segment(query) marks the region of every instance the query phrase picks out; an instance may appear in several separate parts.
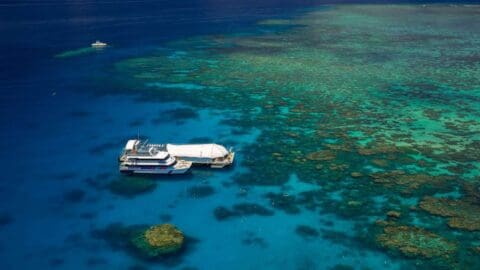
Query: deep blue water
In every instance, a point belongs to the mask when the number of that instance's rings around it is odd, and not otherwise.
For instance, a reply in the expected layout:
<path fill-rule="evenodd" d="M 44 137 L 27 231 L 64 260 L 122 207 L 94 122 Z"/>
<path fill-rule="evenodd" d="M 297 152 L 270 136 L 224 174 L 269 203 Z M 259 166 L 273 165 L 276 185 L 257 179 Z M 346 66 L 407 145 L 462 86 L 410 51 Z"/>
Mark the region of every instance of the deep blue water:
<path fill-rule="evenodd" d="M 127 224 L 155 224 L 161 221 L 160 215 L 167 215 L 187 233 L 199 239 L 194 250 L 188 253 L 176 267 L 180 269 L 189 266 L 201 269 L 293 269 L 299 265 L 307 269 L 312 256 L 323 262 L 322 267 L 329 267 L 338 263 L 359 264 L 373 268 L 392 267 L 397 265 L 382 254 L 367 252 L 362 256 L 348 254 L 348 248 L 325 241 L 306 243 L 290 233 L 300 219 L 304 224 L 319 218 L 313 213 L 301 216 L 294 222 L 286 214 L 276 213 L 284 221 L 281 227 L 274 221 L 254 216 L 244 220 L 234 220 L 219 224 L 212 215 L 212 209 L 223 204 L 231 205 L 239 200 L 237 188 L 224 185 L 233 174 L 244 169 L 239 165 L 232 170 L 217 171 L 199 170 L 187 178 L 161 179 L 155 192 L 133 198 L 124 198 L 94 187 L 95 183 L 102 185 L 117 176 L 116 156 L 126 139 L 140 133 L 157 142 L 187 142 L 195 138 L 208 138 L 221 142 L 231 133 L 230 127 L 221 125 L 222 117 L 210 111 L 200 111 L 197 119 L 152 121 L 168 109 L 183 108 L 185 104 L 138 101 L 135 96 L 117 95 L 103 96 L 94 94 L 96 89 L 115 86 L 98 84 L 95 77 L 108 76 L 112 64 L 124 58 L 145 54 L 172 40 L 207 34 L 226 34 L 253 30 L 255 22 L 262 19 L 292 16 L 306 8 L 315 7 L 323 1 L 173 1 L 160 1 L 4 1 L 0 3 L 0 122 L 2 129 L 0 140 L 2 174 L 0 185 L 0 216 L 5 221 L 0 226 L 0 269 L 125 269 L 141 262 L 91 236 L 91 231 L 115 222 Z M 62 59 L 53 57 L 59 53 L 84 47 L 97 39 L 109 42 L 113 46 L 104 52 Z M 205 182 L 214 187 L 217 192 L 213 196 L 200 199 L 190 198 L 184 194 L 188 188 Z M 240 238 L 246 233 L 272 239 L 283 239 L 268 247 L 242 245 Z M 239 149 L 255 140 L 256 133 L 236 137 L 231 143 Z M 270 190 L 266 187 L 251 191 L 251 200 Z M 73 191 L 83 192 L 78 200 L 69 200 L 66 196 Z M 349 223 L 338 220 L 335 225 L 348 231 Z M 293 176 L 290 185 L 302 186 Z M 285 258 L 278 258 L 279 254 L 285 254 Z M 321 217 L 328 220 L 336 217 Z"/>

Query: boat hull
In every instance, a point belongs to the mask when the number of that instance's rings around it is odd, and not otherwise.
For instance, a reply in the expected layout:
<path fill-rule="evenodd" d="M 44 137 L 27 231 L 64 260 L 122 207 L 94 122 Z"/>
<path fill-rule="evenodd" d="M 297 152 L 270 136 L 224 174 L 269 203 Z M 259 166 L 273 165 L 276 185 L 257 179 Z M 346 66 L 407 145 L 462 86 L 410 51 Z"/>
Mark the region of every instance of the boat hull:
<path fill-rule="evenodd" d="M 188 173 L 191 167 L 192 163 L 187 161 L 179 161 L 173 166 L 167 166 L 169 167 L 161 166 L 144 166 L 132 165 L 120 164 L 119 169 L 121 173 L 130 174 L 170 174 L 168 175 L 175 174 L 183 174 Z"/>
<path fill-rule="evenodd" d="M 129 168 L 122 168 L 121 167 L 120 172 L 126 174 L 183 174 L 188 173 L 190 168 L 178 169 L 160 169 L 162 168 L 156 169 L 148 169 L 131 167 Z"/>

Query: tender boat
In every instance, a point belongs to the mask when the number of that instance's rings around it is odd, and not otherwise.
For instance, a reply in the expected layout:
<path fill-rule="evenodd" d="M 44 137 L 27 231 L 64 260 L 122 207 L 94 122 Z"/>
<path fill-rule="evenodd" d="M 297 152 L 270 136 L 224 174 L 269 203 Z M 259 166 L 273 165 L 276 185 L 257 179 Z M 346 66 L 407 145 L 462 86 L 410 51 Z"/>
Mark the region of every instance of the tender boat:
<path fill-rule="evenodd" d="M 119 158 L 119 168 L 120 172 L 130 174 L 183 174 L 188 172 L 192 165 L 191 161 L 177 159 L 168 153 L 165 145 L 155 144 L 148 144 L 148 141 L 143 142 L 139 140 L 129 140 Z"/>
<path fill-rule="evenodd" d="M 233 163 L 235 154 L 231 149 L 227 150 L 224 146 L 216 144 L 182 144 L 184 145 L 167 144 L 166 147 L 167 150 L 170 154 L 178 159 L 190 161 L 194 164 L 201 164 L 208 165 L 212 168 L 222 168 L 229 165 Z"/>
<path fill-rule="evenodd" d="M 102 42 L 98 40 L 90 45 L 95 48 L 102 48 L 107 46 L 107 43 Z"/>

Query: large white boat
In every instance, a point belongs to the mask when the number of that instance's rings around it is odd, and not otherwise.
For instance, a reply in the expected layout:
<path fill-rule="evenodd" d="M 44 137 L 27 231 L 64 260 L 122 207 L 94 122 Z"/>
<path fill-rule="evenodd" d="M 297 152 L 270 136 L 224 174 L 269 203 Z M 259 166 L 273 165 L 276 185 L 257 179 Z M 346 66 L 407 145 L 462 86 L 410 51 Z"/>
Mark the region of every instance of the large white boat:
<path fill-rule="evenodd" d="M 208 165 L 213 168 L 222 168 L 229 165 L 233 163 L 235 154 L 231 149 L 227 150 L 224 146 L 216 144 L 185 144 L 179 145 L 171 144 L 167 144 L 166 148 L 169 154 L 181 160 L 191 161 L 194 164 L 203 164 Z"/>
<path fill-rule="evenodd" d="M 139 140 L 129 140 L 126 145 L 119 159 L 119 168 L 120 172 L 130 174 L 183 174 L 189 171 L 192 164 L 191 161 L 177 159 L 168 153 L 165 145 L 155 144 L 148 144 L 148 141 L 143 142 Z"/>

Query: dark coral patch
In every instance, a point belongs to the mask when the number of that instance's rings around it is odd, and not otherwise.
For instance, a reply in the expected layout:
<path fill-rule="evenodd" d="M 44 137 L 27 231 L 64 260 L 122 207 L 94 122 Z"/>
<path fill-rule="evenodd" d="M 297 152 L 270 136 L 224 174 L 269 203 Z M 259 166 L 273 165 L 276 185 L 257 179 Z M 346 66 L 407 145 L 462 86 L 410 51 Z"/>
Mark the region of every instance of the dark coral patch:
<path fill-rule="evenodd" d="M 225 207 L 220 206 L 220 207 L 215 208 L 214 213 L 215 218 L 219 221 L 221 221 L 229 218 L 236 215 L 235 214 L 235 213 L 227 208 Z"/>
<path fill-rule="evenodd" d="M 245 245 L 251 246 L 255 246 L 259 247 L 264 248 L 268 247 L 268 245 L 264 239 L 258 236 L 254 233 L 252 232 L 248 232 L 245 237 L 245 238 L 242 239 L 242 243 Z"/>
<path fill-rule="evenodd" d="M 79 111 L 73 111 L 69 113 L 69 116 L 77 118 L 83 118 L 88 117 L 91 113 L 87 111 L 83 111 L 77 110 Z"/>
<path fill-rule="evenodd" d="M 161 214 L 160 216 L 160 220 L 164 223 L 170 222 L 172 219 L 172 215 L 168 214 Z"/>
<path fill-rule="evenodd" d="M 135 234 L 148 227 L 145 225 L 125 226 L 121 223 L 113 223 L 102 229 L 94 230 L 91 232 L 91 236 L 96 239 L 104 240 L 109 244 L 112 249 L 117 250 L 126 249 L 129 245 L 129 239 L 135 236 Z"/>
<path fill-rule="evenodd" d="M 199 116 L 197 112 L 193 109 L 189 108 L 177 108 L 179 109 L 174 109 L 165 111 L 164 113 L 173 119 L 180 120 L 195 118 L 196 118 Z"/>
<path fill-rule="evenodd" d="M 89 153 L 92 155 L 97 156 L 101 155 L 108 151 L 118 148 L 120 144 L 119 143 L 111 142 L 106 142 L 97 145 L 89 149 Z"/>
<path fill-rule="evenodd" d="M 188 196 L 191 198 L 202 198 L 210 196 L 215 193 L 215 191 L 213 187 L 205 185 L 201 185 L 203 186 L 196 186 L 190 187 L 187 191 Z"/>
<path fill-rule="evenodd" d="M 128 270 L 149 270 L 149 268 L 143 265 L 139 264 L 134 264 L 136 265 L 132 265 L 128 267 Z"/>
<path fill-rule="evenodd" d="M 214 215 L 218 221 L 220 221 L 234 217 L 248 216 L 252 215 L 267 216 L 271 216 L 275 213 L 273 211 L 260 205 L 252 203 L 241 203 L 233 206 L 231 210 L 227 208 L 222 206 L 218 207 L 214 210 Z"/>
<path fill-rule="evenodd" d="M 84 212 L 80 214 L 80 217 L 83 219 L 92 220 L 90 219 L 95 219 L 98 215 L 98 213 L 96 212 Z"/>
<path fill-rule="evenodd" d="M 319 232 L 314 228 L 307 225 L 298 225 L 295 230 L 296 234 L 304 238 L 304 239 L 308 239 L 315 238 L 319 236 Z"/>
<path fill-rule="evenodd" d="M 142 177 L 124 176 L 120 178 L 111 182 L 108 186 L 109 190 L 113 193 L 119 195 L 130 198 L 139 195 L 147 193 L 153 191 L 157 185 L 153 179 Z"/>
<path fill-rule="evenodd" d="M 86 264 L 89 267 L 96 267 L 104 265 L 106 265 L 108 262 L 106 258 L 98 257 L 92 257 L 87 259 Z"/>
<path fill-rule="evenodd" d="M 8 225 L 12 223 L 13 222 L 13 218 L 10 214 L 6 213 L 0 213 L 0 227 Z"/>
<path fill-rule="evenodd" d="M 175 120 L 179 123 L 181 123 L 186 120 L 198 118 L 199 116 L 198 112 L 191 108 L 176 108 L 178 109 L 173 109 L 161 112 L 160 116 L 156 117 L 157 118 L 152 119 L 152 123 L 157 124 L 161 123 L 167 120 Z"/>
<path fill-rule="evenodd" d="M 73 179 L 73 178 L 77 177 L 77 173 L 73 172 L 64 172 L 66 173 L 61 173 L 55 176 L 54 176 L 56 180 L 62 181 L 69 180 Z"/>
<path fill-rule="evenodd" d="M 239 215 L 243 216 L 254 215 L 267 216 L 271 216 L 275 213 L 273 211 L 269 209 L 258 204 L 252 203 L 242 203 L 238 204 L 233 205 L 233 211 Z"/>
<path fill-rule="evenodd" d="M 342 264 L 338 264 L 329 269 L 334 270 L 354 270 L 355 268 L 353 266 L 349 265 Z"/>
<path fill-rule="evenodd" d="M 297 204 L 296 198 L 294 195 L 270 193 L 268 193 L 264 196 L 269 199 L 270 199 L 271 203 L 272 206 L 277 209 L 283 210 L 285 213 L 290 214 L 296 214 L 300 213 L 300 209 Z"/>
<path fill-rule="evenodd" d="M 86 192 L 80 189 L 73 189 L 69 191 L 67 191 L 64 195 L 64 200 L 71 203 L 76 203 L 80 202 L 84 199 Z"/>
<path fill-rule="evenodd" d="M 49 260 L 49 264 L 50 266 L 55 268 L 58 267 L 62 266 L 65 262 L 65 260 L 61 258 L 54 258 Z"/>
<path fill-rule="evenodd" d="M 144 123 L 143 119 L 138 119 L 131 121 L 129 124 L 130 127 L 138 127 L 143 125 Z"/>

